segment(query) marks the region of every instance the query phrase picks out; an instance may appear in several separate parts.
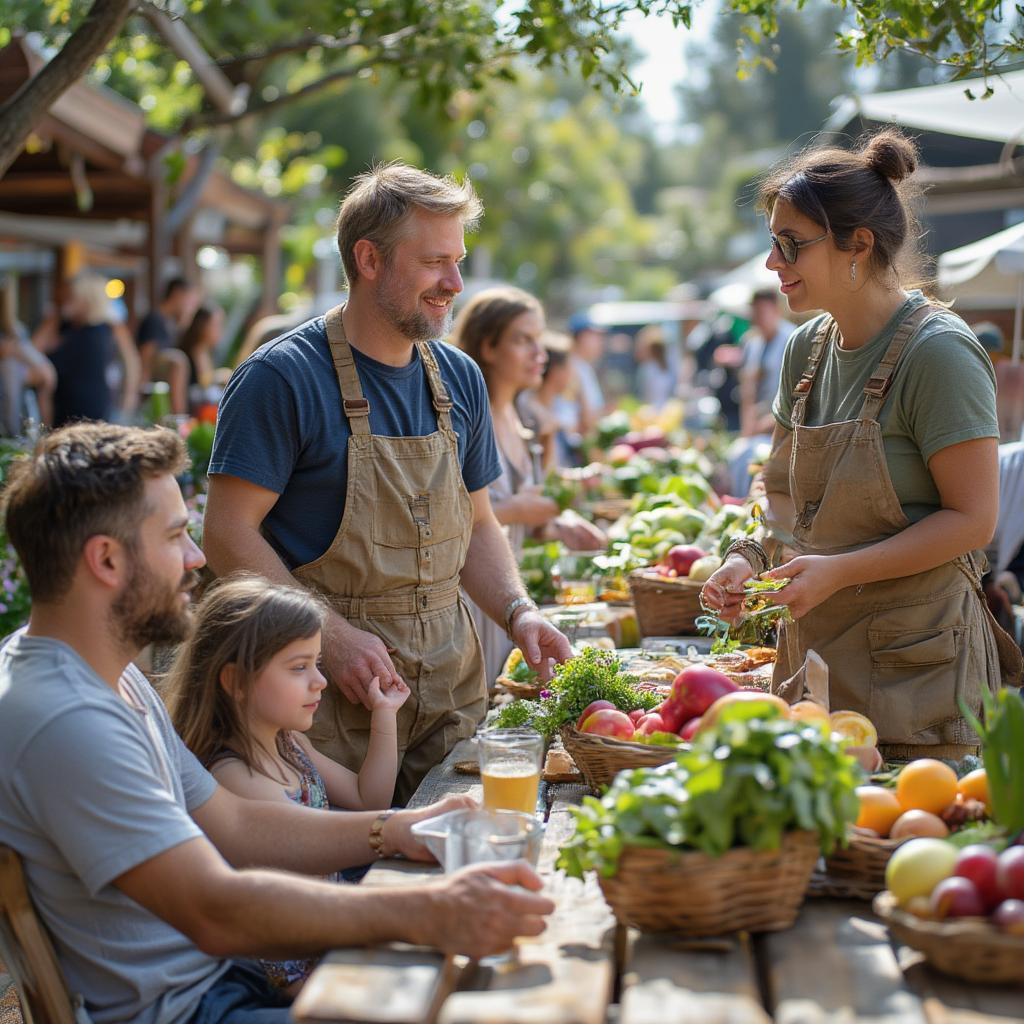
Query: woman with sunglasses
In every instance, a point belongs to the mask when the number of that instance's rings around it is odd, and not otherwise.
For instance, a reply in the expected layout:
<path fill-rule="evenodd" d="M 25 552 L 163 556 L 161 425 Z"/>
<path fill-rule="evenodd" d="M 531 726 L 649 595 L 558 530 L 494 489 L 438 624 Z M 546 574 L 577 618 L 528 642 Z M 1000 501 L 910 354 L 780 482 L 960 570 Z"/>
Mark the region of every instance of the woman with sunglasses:
<path fill-rule="evenodd" d="M 780 631 L 775 687 L 794 675 L 813 648 L 828 664 L 831 706 L 867 714 L 878 730 L 882 755 L 900 760 L 920 756 L 958 757 L 977 748 L 977 739 L 962 715 L 961 701 L 977 712 L 983 689 L 993 690 L 1020 668 L 1008 647 L 1002 671 L 995 632 L 980 592 L 981 551 L 992 536 L 998 509 L 997 426 L 993 369 L 981 345 L 959 317 L 904 284 L 917 228 L 908 205 L 909 179 L 918 161 L 914 144 L 889 129 L 872 136 L 856 151 L 812 149 L 771 175 L 760 188 L 772 245 L 767 262 L 794 312 L 826 311 L 800 327 L 788 341 L 774 412 L 773 454 L 764 472 L 769 526 L 760 541 L 739 541 L 701 593 L 706 606 L 730 621 L 739 614 L 744 581 L 776 564 L 767 576 L 792 581 L 776 597 L 794 616 Z"/>

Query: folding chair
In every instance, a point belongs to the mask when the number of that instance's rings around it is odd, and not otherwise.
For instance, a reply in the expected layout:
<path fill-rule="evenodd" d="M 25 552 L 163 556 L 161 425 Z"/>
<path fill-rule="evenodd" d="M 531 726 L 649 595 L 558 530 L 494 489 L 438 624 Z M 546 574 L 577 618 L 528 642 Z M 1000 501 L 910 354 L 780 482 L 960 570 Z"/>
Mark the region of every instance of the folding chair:
<path fill-rule="evenodd" d="M 73 1004 L 63 979 L 50 939 L 31 902 L 19 857 L 10 847 L 0 845 L 0 955 L 14 980 L 21 1002 L 25 1024 L 75 1024 L 77 1018 Z"/>

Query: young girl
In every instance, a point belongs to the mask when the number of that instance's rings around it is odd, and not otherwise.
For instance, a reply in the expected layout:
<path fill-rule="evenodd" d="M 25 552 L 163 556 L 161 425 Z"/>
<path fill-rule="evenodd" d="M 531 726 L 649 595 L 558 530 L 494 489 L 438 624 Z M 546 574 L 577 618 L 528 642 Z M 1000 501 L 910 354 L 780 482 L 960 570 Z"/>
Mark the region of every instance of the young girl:
<path fill-rule="evenodd" d="M 391 805 L 398 767 L 396 714 L 411 692 L 403 682 L 383 691 L 377 679 L 370 684 L 371 734 L 367 756 L 357 775 L 316 751 L 303 734 L 311 725 L 326 681 L 318 668 L 325 606 L 308 592 L 253 576 L 234 576 L 212 585 L 197 608 L 195 630 L 190 642 L 183 646 L 165 682 L 164 693 L 175 728 L 190 749 L 224 787 L 241 796 L 261 800 L 290 800 L 313 808 L 382 809 Z M 304 979 L 315 961 L 262 962 L 272 982 L 288 988 Z"/>

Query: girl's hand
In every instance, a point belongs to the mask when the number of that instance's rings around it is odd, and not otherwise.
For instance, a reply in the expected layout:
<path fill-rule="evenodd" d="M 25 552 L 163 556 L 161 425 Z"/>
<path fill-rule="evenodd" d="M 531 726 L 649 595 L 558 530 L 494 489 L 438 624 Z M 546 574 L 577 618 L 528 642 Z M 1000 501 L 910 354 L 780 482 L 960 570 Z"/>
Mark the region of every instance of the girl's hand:
<path fill-rule="evenodd" d="M 797 557 L 763 575 L 765 579 L 778 579 L 789 578 L 790 582 L 783 590 L 769 595 L 773 604 L 788 606 L 794 619 L 798 619 L 821 604 L 839 590 L 848 585 L 842 576 L 840 556 L 807 555 Z"/>
<path fill-rule="evenodd" d="M 406 701 L 411 693 L 410 689 L 404 681 L 393 682 L 386 690 L 382 689 L 379 678 L 374 676 L 367 689 L 367 696 L 368 706 L 371 711 L 382 710 L 391 710 L 396 712 Z"/>
<path fill-rule="evenodd" d="M 733 622 L 740 616 L 744 595 L 743 584 L 753 577 L 753 571 L 748 561 L 740 554 L 732 554 L 725 562 L 705 583 L 701 591 L 700 600 L 705 609 L 727 622 Z"/>

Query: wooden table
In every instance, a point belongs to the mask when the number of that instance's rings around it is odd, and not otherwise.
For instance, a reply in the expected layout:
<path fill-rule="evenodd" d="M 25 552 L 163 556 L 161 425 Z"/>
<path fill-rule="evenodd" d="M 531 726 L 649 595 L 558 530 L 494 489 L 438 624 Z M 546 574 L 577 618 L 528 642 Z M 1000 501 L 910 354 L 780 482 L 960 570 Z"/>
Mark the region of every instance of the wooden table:
<path fill-rule="evenodd" d="M 574 827 L 568 808 L 584 794 L 579 786 L 550 786 L 547 793 L 547 825 L 539 867 L 557 907 L 543 936 L 520 943 L 517 965 L 484 969 L 465 960 L 411 947 L 332 951 L 313 975 L 294 1009 L 298 1024 L 377 1022 L 389 1024 L 686 1024 L 1001 1024 L 1024 1021 L 1024 989 L 974 987 L 928 969 L 914 951 L 890 945 L 886 930 L 865 903 L 810 899 L 789 931 L 694 944 L 617 927 L 595 880 L 567 879 L 553 870 L 559 848 Z M 454 773 L 450 765 L 473 754 L 463 745 L 426 777 L 410 805 L 418 807 L 453 792 L 479 793 L 479 779 Z M 368 873 L 364 885 L 389 885 L 437 874 L 440 869 L 398 862 L 381 862 Z"/>

